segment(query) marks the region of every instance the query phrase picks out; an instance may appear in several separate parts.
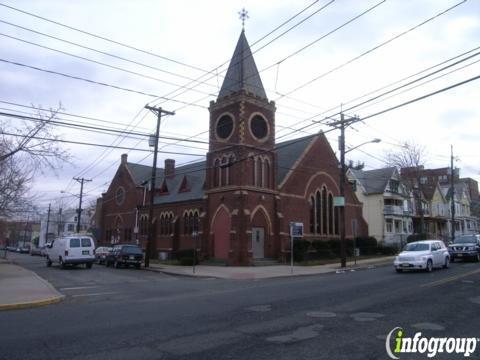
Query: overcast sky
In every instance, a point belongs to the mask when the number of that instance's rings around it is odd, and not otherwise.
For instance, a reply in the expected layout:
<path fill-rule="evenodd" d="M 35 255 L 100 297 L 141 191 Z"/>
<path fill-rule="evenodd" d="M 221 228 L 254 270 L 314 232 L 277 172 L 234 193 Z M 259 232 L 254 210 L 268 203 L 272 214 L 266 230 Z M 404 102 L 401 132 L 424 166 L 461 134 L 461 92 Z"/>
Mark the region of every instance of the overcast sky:
<path fill-rule="evenodd" d="M 238 13 L 244 7 L 248 12 L 245 30 L 268 97 L 277 103 L 276 135 L 279 142 L 330 128 L 318 121 L 337 114 L 341 107 L 349 114 L 363 118 L 394 106 L 480 75 L 479 55 L 475 56 L 480 45 L 480 1 L 436 0 L 236 1 L 137 1 L 115 0 L 54 1 L 0 0 L 0 3 L 17 9 L 0 6 L 0 81 L 0 107 L 4 112 L 33 114 L 31 105 L 54 109 L 61 102 L 66 113 L 99 119 L 103 121 L 61 115 L 62 121 L 147 133 L 153 132 L 156 117 L 142 108 L 149 103 L 177 113 L 163 120 L 160 135 L 206 140 L 209 121 L 208 105 L 216 96 L 242 28 Z M 365 162 L 367 170 L 383 167 L 386 152 L 400 150 L 399 145 L 407 141 L 425 146 L 427 153 L 426 164 L 430 167 L 447 167 L 450 162 L 450 145 L 453 145 L 462 177 L 471 177 L 480 182 L 480 153 L 477 148 L 480 135 L 479 79 L 404 107 L 365 120 L 347 131 L 347 146 L 352 147 L 375 138 L 382 138 L 382 143 L 366 145 L 348 154 L 348 159 Z M 38 174 L 31 192 L 40 193 L 42 207 L 59 199 L 61 190 L 78 194 L 79 184 L 71 180 L 74 176 L 92 179 L 85 187 L 88 202 L 105 191 L 119 164 L 121 154 L 128 152 L 129 161 L 151 165 L 153 156 L 146 152 L 63 144 L 72 154 L 72 164 L 67 164 L 56 174 Z M 61 127 L 54 129 L 65 140 L 148 149 L 148 140 Z M 185 143 L 181 146 L 160 144 L 163 151 L 204 155 L 208 146 L 200 143 Z M 455 60 L 460 63 L 362 106 L 348 109 L 354 105 L 452 64 Z M 170 157 L 180 164 L 204 157 L 160 153 L 159 164 Z M 122 88 L 113 88 L 9 63 L 13 62 Z M 145 51 L 139 51 L 50 22 L 46 19 Z M 336 152 L 338 130 L 326 134 Z M 272 33 L 277 27 L 310 5 L 308 9 Z M 20 120 L 2 118 L 13 126 L 22 127 Z M 66 197 L 67 205 L 76 206 L 77 198 Z M 291 130 L 310 125 L 303 132 Z"/>

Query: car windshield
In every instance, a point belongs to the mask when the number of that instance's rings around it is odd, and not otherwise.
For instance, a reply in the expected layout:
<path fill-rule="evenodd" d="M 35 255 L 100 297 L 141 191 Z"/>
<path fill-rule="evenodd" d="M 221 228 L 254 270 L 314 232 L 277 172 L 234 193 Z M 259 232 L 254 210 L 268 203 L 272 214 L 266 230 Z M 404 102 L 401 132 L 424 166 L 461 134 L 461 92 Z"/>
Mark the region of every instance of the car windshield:
<path fill-rule="evenodd" d="M 455 244 L 460 243 L 476 243 L 476 236 L 474 235 L 463 235 L 465 236 L 460 236 L 455 238 L 454 242 Z"/>
<path fill-rule="evenodd" d="M 141 249 L 139 247 L 133 246 L 125 246 L 122 248 L 122 252 L 125 253 L 137 255 L 139 255 L 143 254 Z"/>
<path fill-rule="evenodd" d="M 412 244 L 407 244 L 404 249 L 404 251 L 428 251 L 429 249 L 429 244 L 423 243 L 410 243 Z"/>

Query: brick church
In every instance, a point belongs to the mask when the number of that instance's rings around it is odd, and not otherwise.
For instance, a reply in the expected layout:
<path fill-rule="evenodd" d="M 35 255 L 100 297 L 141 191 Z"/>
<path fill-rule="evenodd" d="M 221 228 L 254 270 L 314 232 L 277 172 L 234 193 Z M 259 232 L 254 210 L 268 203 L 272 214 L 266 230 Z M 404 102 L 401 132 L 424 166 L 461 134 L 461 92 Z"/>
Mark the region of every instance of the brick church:
<path fill-rule="evenodd" d="M 245 34 L 242 30 L 217 100 L 210 102 L 209 149 L 205 161 L 177 167 L 172 159 L 165 160 L 164 168 L 157 168 L 153 219 L 148 218 L 149 181 L 152 167 L 128 162 L 127 155 L 122 155 L 120 165 L 107 191 L 99 201 L 101 235 L 100 244 L 137 242 L 145 249 L 149 222 L 153 221 L 154 231 L 153 257 L 169 255 L 178 250 L 196 247 L 203 258 L 216 259 L 231 265 L 252 265 L 256 259 L 276 259 L 284 262 L 290 254 L 289 223 L 293 221 L 304 223 L 304 238 L 310 240 L 339 238 L 338 208 L 334 207 L 334 197 L 339 195 L 339 179 L 338 160 L 323 133 L 275 144 L 275 103 L 268 100 Z M 362 216 L 362 207 L 349 186 L 346 186 L 346 238 L 367 234 L 367 225 Z"/>

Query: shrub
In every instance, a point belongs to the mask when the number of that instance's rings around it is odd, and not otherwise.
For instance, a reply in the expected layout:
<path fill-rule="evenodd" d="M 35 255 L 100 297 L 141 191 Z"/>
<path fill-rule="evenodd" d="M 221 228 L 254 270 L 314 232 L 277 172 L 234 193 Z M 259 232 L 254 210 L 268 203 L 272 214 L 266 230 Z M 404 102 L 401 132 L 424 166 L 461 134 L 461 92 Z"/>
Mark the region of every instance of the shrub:
<path fill-rule="evenodd" d="M 398 252 L 397 248 L 394 246 L 378 246 L 377 251 L 379 254 L 389 256 L 396 255 Z"/>
<path fill-rule="evenodd" d="M 294 240 L 293 244 L 294 260 L 298 262 L 306 260 L 308 249 L 310 246 L 310 242 L 306 240 Z"/>
<path fill-rule="evenodd" d="M 329 239 L 331 240 L 326 240 L 329 245 L 329 246 L 335 257 L 340 257 L 341 255 L 341 243 L 340 239 Z M 346 239 L 346 255 L 348 256 L 352 256 L 353 254 L 353 240 L 351 239 Z"/>
<path fill-rule="evenodd" d="M 363 237 L 358 237 L 354 240 L 356 240 L 356 247 L 360 249 L 360 253 L 363 255 L 371 255 L 376 253 L 377 247 L 377 241 L 374 237 L 370 236 L 361 236 Z"/>
<path fill-rule="evenodd" d="M 189 265 L 193 265 L 194 259 L 194 249 L 182 249 L 184 250 L 179 250 L 175 252 L 175 257 L 180 263 L 180 265 L 185 265 L 185 266 Z M 196 260 L 196 264 L 198 264 L 199 263 L 198 256 L 199 255 L 197 252 Z"/>
<path fill-rule="evenodd" d="M 415 242 L 416 241 L 427 240 L 428 237 L 426 233 L 419 233 L 417 234 L 412 234 L 407 237 L 407 243 Z"/>
<path fill-rule="evenodd" d="M 330 247 L 330 243 L 326 241 L 318 240 L 316 240 L 312 242 L 312 246 L 316 251 L 317 258 L 333 258 L 335 255 Z"/>

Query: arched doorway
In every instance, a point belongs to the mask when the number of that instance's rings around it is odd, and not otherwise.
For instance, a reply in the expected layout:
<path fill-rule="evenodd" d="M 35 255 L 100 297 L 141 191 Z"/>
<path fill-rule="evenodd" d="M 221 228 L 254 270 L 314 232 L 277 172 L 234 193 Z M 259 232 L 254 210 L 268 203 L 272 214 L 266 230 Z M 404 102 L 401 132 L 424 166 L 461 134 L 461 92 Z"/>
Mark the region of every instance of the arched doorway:
<path fill-rule="evenodd" d="M 271 245 L 269 241 L 270 224 L 269 219 L 263 206 L 258 206 L 254 210 L 252 214 L 251 223 L 252 228 L 251 229 L 252 234 L 251 241 L 251 247 L 252 255 L 253 259 L 260 259 L 272 256 Z"/>
<path fill-rule="evenodd" d="M 228 259 L 228 256 L 230 248 L 230 238 L 231 220 L 230 215 L 227 209 L 222 205 L 217 211 L 215 215 L 211 229 L 213 235 L 214 245 L 214 257 L 218 259 Z"/>

